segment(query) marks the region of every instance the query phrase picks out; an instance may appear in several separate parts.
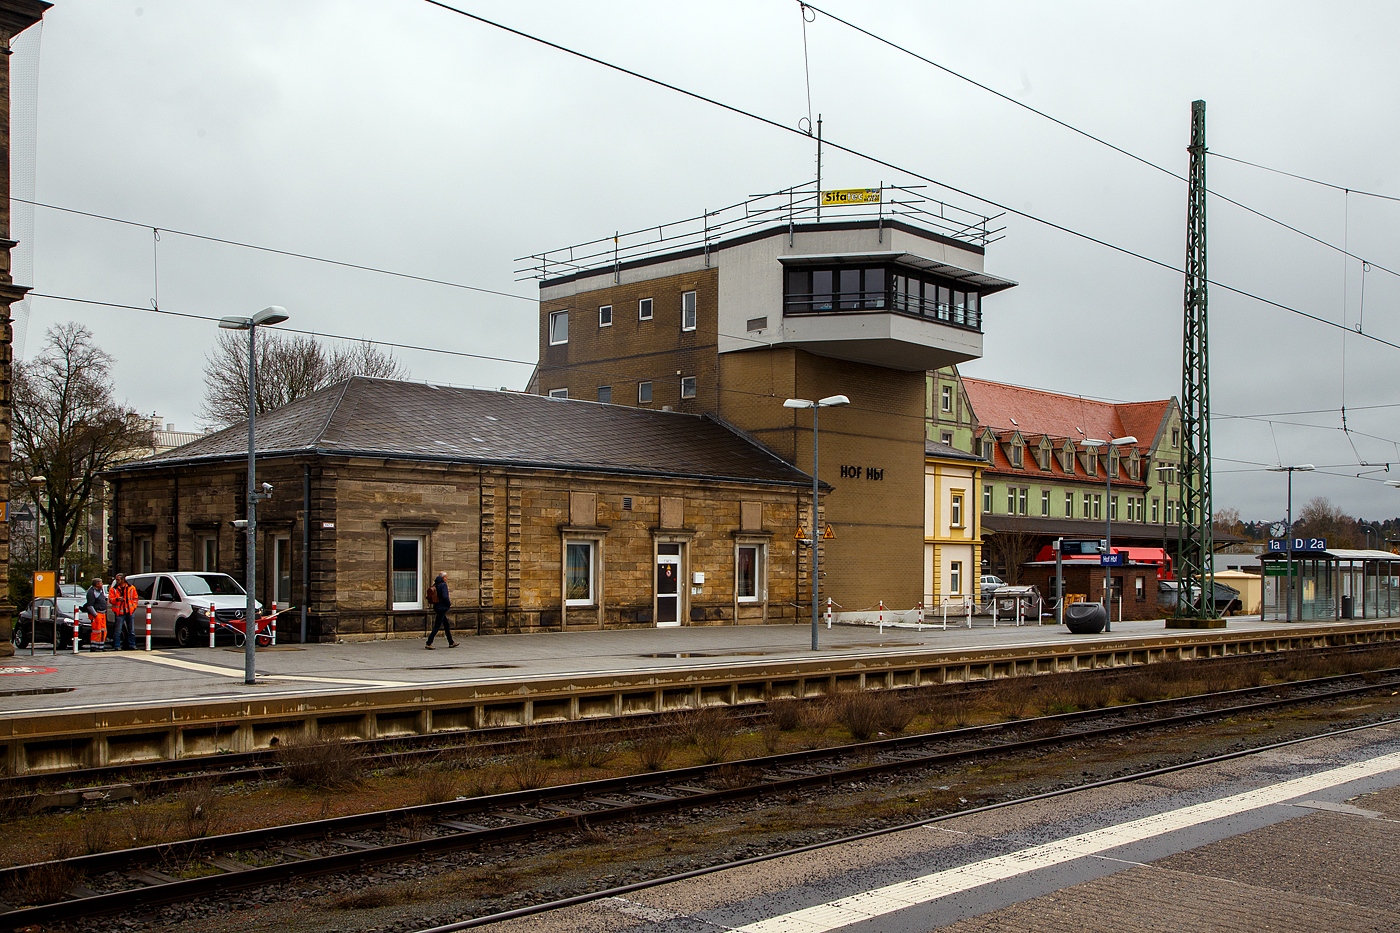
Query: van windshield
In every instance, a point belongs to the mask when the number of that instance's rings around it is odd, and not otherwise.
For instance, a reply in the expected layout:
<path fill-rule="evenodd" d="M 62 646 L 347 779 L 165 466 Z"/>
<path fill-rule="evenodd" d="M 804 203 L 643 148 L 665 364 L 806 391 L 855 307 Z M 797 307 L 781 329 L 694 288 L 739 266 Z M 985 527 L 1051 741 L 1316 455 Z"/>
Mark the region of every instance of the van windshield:
<path fill-rule="evenodd" d="M 224 574 L 181 574 L 176 577 L 184 594 L 191 597 L 208 595 L 225 596 L 244 596 L 245 592 L 234 579 Z"/>

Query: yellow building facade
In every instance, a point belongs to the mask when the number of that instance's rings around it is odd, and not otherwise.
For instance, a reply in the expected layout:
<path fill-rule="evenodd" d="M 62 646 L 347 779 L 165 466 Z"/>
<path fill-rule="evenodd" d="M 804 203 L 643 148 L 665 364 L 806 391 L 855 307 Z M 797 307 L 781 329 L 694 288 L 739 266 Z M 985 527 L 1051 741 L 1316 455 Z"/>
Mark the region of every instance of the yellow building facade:
<path fill-rule="evenodd" d="M 930 441 L 925 444 L 924 547 L 924 606 L 935 610 L 945 599 L 975 596 L 979 593 L 981 558 L 980 510 L 977 497 L 986 460 L 944 443 Z"/>

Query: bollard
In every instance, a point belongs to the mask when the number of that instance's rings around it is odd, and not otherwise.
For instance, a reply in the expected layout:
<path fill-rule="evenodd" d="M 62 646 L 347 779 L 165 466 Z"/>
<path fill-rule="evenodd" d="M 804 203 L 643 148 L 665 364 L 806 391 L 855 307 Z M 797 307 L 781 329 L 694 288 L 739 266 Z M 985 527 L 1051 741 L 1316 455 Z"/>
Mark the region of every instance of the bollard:
<path fill-rule="evenodd" d="M 969 596 L 965 600 L 967 611 L 967 627 L 970 631 L 973 628 L 972 617 L 974 598 Z"/>
<path fill-rule="evenodd" d="M 209 606 L 208 621 L 209 646 L 211 649 L 215 647 L 215 629 L 216 611 L 215 604 L 211 603 Z"/>
<path fill-rule="evenodd" d="M 80 631 L 79 618 L 75 609 L 73 620 L 72 647 L 72 652 L 75 656 L 79 654 Z"/>
<path fill-rule="evenodd" d="M 826 602 L 826 625 L 829 630 L 832 624 L 832 600 L 829 596 Z"/>
<path fill-rule="evenodd" d="M 146 644 L 145 651 L 152 651 L 152 610 L 149 604 L 146 608 Z"/>
<path fill-rule="evenodd" d="M 925 621 L 925 615 L 922 600 L 916 606 L 916 610 L 918 614 L 918 631 L 922 632 L 922 628 Z"/>
<path fill-rule="evenodd" d="M 270 645 L 276 645 L 276 626 L 278 609 L 277 604 L 274 600 L 271 606 L 271 613 L 272 615 L 271 624 Z"/>
<path fill-rule="evenodd" d="M 945 632 L 947 629 L 947 607 L 948 601 L 946 595 L 942 601 L 942 627 Z"/>

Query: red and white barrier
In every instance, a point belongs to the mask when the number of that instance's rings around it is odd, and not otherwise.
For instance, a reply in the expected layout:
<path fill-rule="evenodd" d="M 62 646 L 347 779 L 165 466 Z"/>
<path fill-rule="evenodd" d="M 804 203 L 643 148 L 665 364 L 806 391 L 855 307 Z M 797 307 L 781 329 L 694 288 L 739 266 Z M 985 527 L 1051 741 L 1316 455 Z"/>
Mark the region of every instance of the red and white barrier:
<path fill-rule="evenodd" d="M 145 651 L 152 651 L 152 610 L 149 604 L 146 608 L 146 642 Z"/>
<path fill-rule="evenodd" d="M 215 647 L 216 608 L 212 602 L 209 606 L 208 619 L 208 624 L 209 646 L 211 649 Z"/>

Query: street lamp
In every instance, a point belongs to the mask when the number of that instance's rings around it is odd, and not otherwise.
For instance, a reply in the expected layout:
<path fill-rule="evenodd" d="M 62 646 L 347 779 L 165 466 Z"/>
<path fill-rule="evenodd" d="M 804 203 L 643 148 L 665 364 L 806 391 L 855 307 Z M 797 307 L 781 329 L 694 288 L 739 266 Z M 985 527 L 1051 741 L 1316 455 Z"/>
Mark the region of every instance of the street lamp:
<path fill-rule="evenodd" d="M 281 306 L 271 306 L 251 317 L 226 317 L 219 320 L 220 328 L 249 331 L 248 385 L 248 457 L 247 490 L 246 551 L 247 559 L 245 629 L 245 684 L 255 684 L 255 647 L 257 626 L 256 597 L 256 502 L 270 496 L 270 485 L 260 492 L 256 485 L 255 461 L 256 357 L 256 327 L 280 324 L 290 318 Z M 209 622 L 211 628 L 215 621 L 211 618 Z"/>
<path fill-rule="evenodd" d="M 818 651 L 818 634 L 819 600 L 818 594 L 819 536 L 817 524 L 818 474 L 819 463 L 818 454 L 818 413 L 820 408 L 851 404 L 846 395 L 835 395 L 815 401 L 789 398 L 783 404 L 785 408 L 802 409 L 811 409 L 813 413 L 813 464 L 812 477 L 813 483 L 811 509 L 810 537 L 806 540 L 811 550 L 811 648 Z"/>
<path fill-rule="evenodd" d="M 1287 535 L 1287 572 L 1285 622 L 1291 622 L 1293 563 L 1293 538 L 1291 526 L 1291 492 L 1292 476 L 1294 472 L 1308 472 L 1316 470 L 1313 464 L 1302 464 L 1291 466 L 1278 465 L 1267 469 L 1274 472 L 1286 472 L 1288 476 L 1287 511 L 1286 527 Z"/>
<path fill-rule="evenodd" d="M 1111 535 L 1113 508 L 1113 502 L 1111 494 L 1112 466 L 1112 455 L 1110 450 L 1105 456 L 1106 484 L 1106 497 L 1105 506 L 1106 528 L 1105 552 L 1112 561 Z M 1104 572 L 1104 603 L 1106 615 L 1105 632 L 1111 632 L 1111 565 L 1106 564 Z M 1106 446 L 1110 448 L 1138 443 L 1137 438 L 1131 435 L 1106 441 L 1089 438 L 1084 439 L 1084 445 L 1093 447 Z"/>

